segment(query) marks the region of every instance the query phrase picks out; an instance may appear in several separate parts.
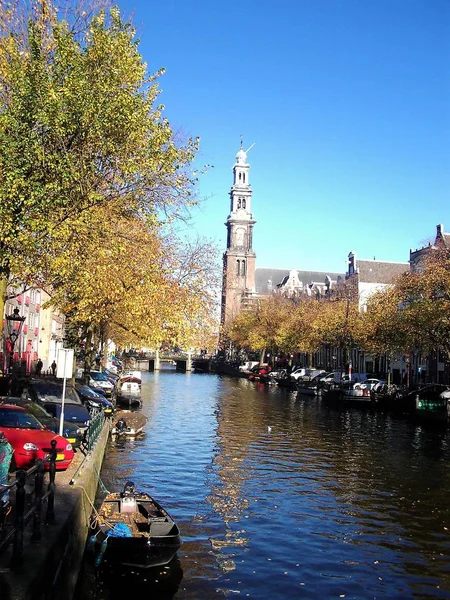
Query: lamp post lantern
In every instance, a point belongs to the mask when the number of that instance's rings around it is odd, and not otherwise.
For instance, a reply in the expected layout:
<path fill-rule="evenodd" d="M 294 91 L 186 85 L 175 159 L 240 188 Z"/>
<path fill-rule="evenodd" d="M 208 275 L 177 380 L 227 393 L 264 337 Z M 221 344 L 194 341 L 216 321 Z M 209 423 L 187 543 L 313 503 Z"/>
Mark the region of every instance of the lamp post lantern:
<path fill-rule="evenodd" d="M 13 313 L 5 317 L 7 326 L 9 353 L 9 358 L 8 373 L 11 374 L 13 365 L 14 353 L 14 349 L 16 342 L 20 335 L 26 317 L 19 314 L 19 308 L 17 307 L 13 309 Z"/>

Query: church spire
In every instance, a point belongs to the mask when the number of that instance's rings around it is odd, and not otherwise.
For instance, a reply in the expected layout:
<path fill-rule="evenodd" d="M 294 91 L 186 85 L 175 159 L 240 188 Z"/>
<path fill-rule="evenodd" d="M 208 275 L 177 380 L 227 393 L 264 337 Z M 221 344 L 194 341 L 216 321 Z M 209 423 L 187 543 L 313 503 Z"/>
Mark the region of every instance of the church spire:
<path fill-rule="evenodd" d="M 252 189 L 249 183 L 249 174 L 250 166 L 247 161 L 247 153 L 243 148 L 242 135 L 240 147 L 236 155 L 233 167 L 233 184 L 230 191 L 230 213 L 225 224 L 227 228 L 227 248 L 224 254 L 222 313 L 222 322 L 228 321 L 239 312 L 242 298 L 255 292 L 255 254 L 252 247 L 253 237 L 253 227 L 255 223 L 251 210 Z"/>

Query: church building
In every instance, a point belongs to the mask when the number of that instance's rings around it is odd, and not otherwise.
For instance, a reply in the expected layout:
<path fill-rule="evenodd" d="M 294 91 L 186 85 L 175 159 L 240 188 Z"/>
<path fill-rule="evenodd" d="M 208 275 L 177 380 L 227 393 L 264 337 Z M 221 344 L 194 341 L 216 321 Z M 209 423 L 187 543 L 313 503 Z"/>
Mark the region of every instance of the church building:
<path fill-rule="evenodd" d="M 303 295 L 319 297 L 329 294 L 339 281 L 344 279 L 345 274 L 289 269 L 256 268 L 256 255 L 253 249 L 253 230 L 255 223 L 252 212 L 252 190 L 249 179 L 250 166 L 247 161 L 247 153 L 243 150 L 242 144 L 236 156 L 236 161 L 233 167 L 233 182 L 230 192 L 230 213 L 225 224 L 227 228 L 227 246 L 223 258 L 223 277 L 221 319 L 223 325 L 229 324 L 239 312 L 242 306 L 256 298 L 273 294 L 285 295 L 290 297 Z"/>

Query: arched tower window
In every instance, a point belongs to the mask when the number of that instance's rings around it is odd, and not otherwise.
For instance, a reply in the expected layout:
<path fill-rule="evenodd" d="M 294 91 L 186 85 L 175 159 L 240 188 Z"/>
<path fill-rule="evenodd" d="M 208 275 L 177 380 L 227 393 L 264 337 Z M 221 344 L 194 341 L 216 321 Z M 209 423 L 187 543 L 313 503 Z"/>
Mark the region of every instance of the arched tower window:
<path fill-rule="evenodd" d="M 241 273 L 239 273 L 243 276 L 245 276 L 246 272 L 245 274 L 246 264 L 244 260 L 242 260 L 241 263 Z"/>
<path fill-rule="evenodd" d="M 245 172 L 243 175 L 243 183 L 245 183 Z"/>
<path fill-rule="evenodd" d="M 236 275 L 239 276 L 240 274 L 240 260 L 237 260 L 236 263 Z"/>
<path fill-rule="evenodd" d="M 244 197 L 242 200 L 242 208 L 245 209 L 246 209 L 246 200 Z"/>
<path fill-rule="evenodd" d="M 241 172 L 239 172 L 239 181 L 241 181 L 241 178 L 242 176 Z"/>

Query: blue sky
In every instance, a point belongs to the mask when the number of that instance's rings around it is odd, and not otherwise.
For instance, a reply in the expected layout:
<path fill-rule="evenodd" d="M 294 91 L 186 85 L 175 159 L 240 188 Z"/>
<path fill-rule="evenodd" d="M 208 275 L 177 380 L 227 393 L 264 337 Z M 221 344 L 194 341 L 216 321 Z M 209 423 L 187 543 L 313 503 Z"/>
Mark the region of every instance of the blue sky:
<path fill-rule="evenodd" d="M 232 168 L 242 133 L 245 148 L 255 143 L 249 155 L 253 214 L 256 221 L 253 244 L 259 267 L 345 272 L 348 252 L 355 251 L 358 257 L 401 262 L 409 260 L 409 252 L 434 238 L 437 223 L 443 223 L 446 231 L 450 231 L 450 0 L 295 0 L 230 2 L 225 0 L 122 0 L 118 5 L 137 27 L 141 52 L 151 73 L 164 66 L 167 72 L 160 80 L 166 115 L 174 128 L 202 139 L 197 165 L 213 165 L 201 179 L 198 196 L 204 199 L 194 218 L 198 232 L 214 240 L 221 250 L 225 250 Z"/>

